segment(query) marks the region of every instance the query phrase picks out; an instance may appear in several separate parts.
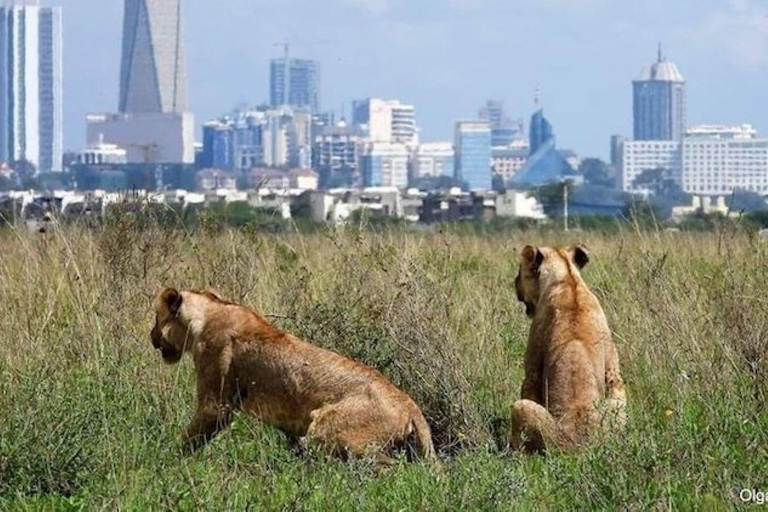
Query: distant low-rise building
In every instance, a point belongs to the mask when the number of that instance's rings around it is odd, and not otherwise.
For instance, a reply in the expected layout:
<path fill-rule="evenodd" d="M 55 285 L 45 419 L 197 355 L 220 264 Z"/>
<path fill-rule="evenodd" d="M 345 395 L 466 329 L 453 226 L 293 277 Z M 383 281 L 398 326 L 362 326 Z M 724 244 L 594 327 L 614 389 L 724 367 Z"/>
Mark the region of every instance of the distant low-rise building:
<path fill-rule="evenodd" d="M 409 153 L 405 144 L 381 142 L 371 142 L 366 144 L 361 159 L 361 170 L 364 187 L 392 187 L 403 189 L 408 186 L 408 175 Z"/>
<path fill-rule="evenodd" d="M 501 178 L 505 183 L 513 178 L 519 170 L 524 167 L 529 155 L 528 144 L 517 147 L 507 148 L 493 148 L 492 153 L 492 166 L 493 174 Z"/>
<path fill-rule="evenodd" d="M 102 165 L 123 164 L 127 163 L 127 150 L 114 144 L 105 144 L 102 139 L 99 143 L 91 145 L 79 154 L 77 159 L 77 163 L 87 165 L 97 166 Z"/>
<path fill-rule="evenodd" d="M 194 140 L 194 116 L 190 113 L 140 113 L 94 114 L 87 116 L 87 145 L 95 145 L 101 143 L 114 144 L 126 150 L 128 163 L 194 164 L 195 159 Z"/>
<path fill-rule="evenodd" d="M 451 142 L 426 142 L 419 145 L 413 157 L 413 178 L 445 176 L 453 176 L 455 165 L 455 154 L 453 146 Z"/>
<path fill-rule="evenodd" d="M 197 173 L 198 190 L 203 191 L 213 191 L 221 189 L 232 190 L 237 190 L 237 177 L 234 172 L 217 169 L 205 169 Z"/>
<path fill-rule="evenodd" d="M 262 189 L 285 189 L 308 190 L 316 190 L 318 187 L 318 179 L 317 175 L 313 170 L 308 168 L 302 169 L 291 169 L 287 170 L 272 168 L 255 168 L 250 171 L 250 181 L 255 188 Z"/>

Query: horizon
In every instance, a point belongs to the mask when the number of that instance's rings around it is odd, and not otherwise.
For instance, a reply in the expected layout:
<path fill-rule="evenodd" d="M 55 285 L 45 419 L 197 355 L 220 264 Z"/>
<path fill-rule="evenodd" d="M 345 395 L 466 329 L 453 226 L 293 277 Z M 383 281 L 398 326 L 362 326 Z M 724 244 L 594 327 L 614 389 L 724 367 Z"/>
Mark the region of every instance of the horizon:
<path fill-rule="evenodd" d="M 503 100 L 508 116 L 530 122 L 537 86 L 542 88 L 542 104 L 561 148 L 607 159 L 611 134 L 632 137 L 631 85 L 644 67 L 655 61 L 658 41 L 663 43 L 664 55 L 679 67 L 688 87 L 688 124 L 752 124 L 762 136 L 768 136 L 768 109 L 753 109 L 768 84 L 768 13 L 754 0 L 705 1 L 679 0 L 666 4 L 661 0 L 617 7 L 604 0 L 549 0 L 543 3 L 526 0 L 513 7 L 499 0 L 452 0 L 445 5 L 434 0 L 421 1 L 420 8 L 434 15 L 426 19 L 401 0 L 336 0 L 305 6 L 294 0 L 280 2 L 233 0 L 214 17 L 202 0 L 188 0 L 184 5 L 184 36 L 188 74 L 189 110 L 195 114 L 198 140 L 201 125 L 242 105 L 252 106 L 268 101 L 269 60 L 283 56 L 276 42 L 292 41 L 291 57 L 316 59 L 321 64 L 321 109 L 349 115 L 352 100 L 370 97 L 397 99 L 414 105 L 423 141 L 453 140 L 453 121 L 474 118 L 487 99 Z M 123 3 L 92 0 L 73 0 L 63 6 L 64 40 L 65 149 L 77 151 L 85 146 L 85 114 L 117 111 Z M 693 16 L 686 5 L 697 7 Z M 43 5 L 61 5 L 49 0 Z"/>

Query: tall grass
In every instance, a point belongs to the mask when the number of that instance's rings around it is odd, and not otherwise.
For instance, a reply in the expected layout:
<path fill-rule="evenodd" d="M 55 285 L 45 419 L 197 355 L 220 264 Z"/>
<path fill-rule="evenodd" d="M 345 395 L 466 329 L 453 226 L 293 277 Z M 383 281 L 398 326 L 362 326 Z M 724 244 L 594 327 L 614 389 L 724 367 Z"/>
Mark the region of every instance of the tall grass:
<path fill-rule="evenodd" d="M 240 230 L 202 229 L 195 234 L 120 215 L 99 230 L 63 229 L 45 233 L 0 232 L 0 508 L 155 508 L 378 509 L 601 508 L 617 506 L 629 509 L 727 507 L 737 504 L 742 487 L 768 491 L 768 413 L 766 409 L 768 349 L 768 247 L 738 231 L 698 234 L 622 230 L 613 235 L 528 232 L 508 239 L 467 234 L 341 231 L 275 236 Z M 192 411 L 195 379 L 189 359 L 174 368 L 162 364 L 148 342 L 153 294 L 166 284 L 186 288 L 213 288 L 229 298 L 258 308 L 283 328 L 377 367 L 413 396 L 426 413 L 446 467 L 442 476 L 426 465 L 404 463 L 380 473 L 366 461 L 343 462 L 299 455 L 282 434 L 243 415 L 209 447 L 193 457 L 180 456 L 179 437 Z M 519 393 L 528 324 L 513 290 L 518 250 L 524 245 L 584 242 L 593 255 L 584 277 L 601 299 L 615 334 L 630 395 L 630 424 L 626 436 L 605 439 L 585 451 L 530 458 L 504 452 L 501 446 L 510 406 Z"/>

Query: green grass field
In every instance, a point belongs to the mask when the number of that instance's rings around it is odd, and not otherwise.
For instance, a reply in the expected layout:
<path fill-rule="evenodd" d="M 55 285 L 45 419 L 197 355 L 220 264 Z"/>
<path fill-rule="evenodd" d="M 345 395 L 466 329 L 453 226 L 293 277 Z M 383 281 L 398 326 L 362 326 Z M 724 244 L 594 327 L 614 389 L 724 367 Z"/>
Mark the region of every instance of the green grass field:
<path fill-rule="evenodd" d="M 712 234 L 620 231 L 614 234 L 524 232 L 493 238 L 473 235 L 346 231 L 278 236 L 228 230 L 189 232 L 138 226 L 127 216 L 94 233 L 73 228 L 40 235 L 6 230 L 0 233 L 0 510 L 63 509 L 471 510 L 482 509 L 727 509 L 741 506 L 740 489 L 768 490 L 768 245 L 736 229 Z M 149 342 L 153 295 L 166 284 L 186 288 L 212 287 L 229 298 L 258 308 L 283 328 L 379 368 L 418 401 L 432 426 L 444 466 L 442 473 L 423 463 L 402 462 L 382 472 L 367 460 L 346 462 L 298 453 L 284 434 L 242 415 L 211 445 L 192 457 L 180 456 L 180 436 L 192 412 L 194 376 L 188 357 L 179 366 L 165 366 Z M 630 423 L 624 436 L 604 439 L 582 452 L 530 457 L 506 452 L 501 444 L 511 404 L 519 394 L 528 322 L 513 290 L 519 249 L 526 244 L 567 244 L 579 241 L 589 246 L 593 257 L 583 276 L 601 300 L 616 338 L 629 391 Z"/>

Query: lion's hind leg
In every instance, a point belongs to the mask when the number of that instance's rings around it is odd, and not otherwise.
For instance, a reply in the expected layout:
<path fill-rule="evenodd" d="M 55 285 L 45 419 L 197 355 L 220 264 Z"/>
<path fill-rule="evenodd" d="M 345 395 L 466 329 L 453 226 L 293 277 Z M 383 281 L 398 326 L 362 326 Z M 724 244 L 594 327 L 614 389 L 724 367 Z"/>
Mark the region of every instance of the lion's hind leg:
<path fill-rule="evenodd" d="M 378 403 L 365 397 L 349 397 L 338 403 L 328 405 L 311 413 L 312 421 L 308 429 L 304 442 L 305 446 L 316 447 L 327 452 L 342 456 L 365 457 L 371 456 L 380 463 L 391 461 L 381 451 L 399 436 L 395 427 L 398 422 L 383 411 Z"/>
<path fill-rule="evenodd" d="M 509 447 L 514 450 L 524 450 L 530 452 L 542 452 L 548 445 L 559 444 L 559 437 L 558 426 L 552 415 L 541 405 L 530 400 L 523 399 L 515 402 L 512 409 L 512 423 L 509 438 Z"/>

